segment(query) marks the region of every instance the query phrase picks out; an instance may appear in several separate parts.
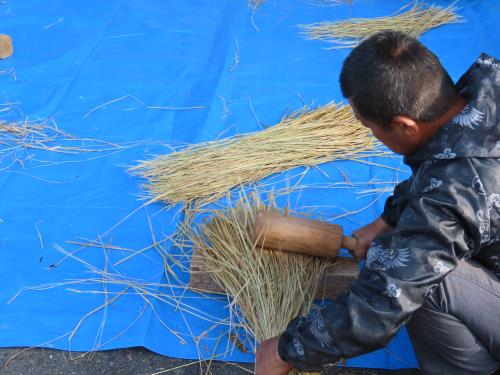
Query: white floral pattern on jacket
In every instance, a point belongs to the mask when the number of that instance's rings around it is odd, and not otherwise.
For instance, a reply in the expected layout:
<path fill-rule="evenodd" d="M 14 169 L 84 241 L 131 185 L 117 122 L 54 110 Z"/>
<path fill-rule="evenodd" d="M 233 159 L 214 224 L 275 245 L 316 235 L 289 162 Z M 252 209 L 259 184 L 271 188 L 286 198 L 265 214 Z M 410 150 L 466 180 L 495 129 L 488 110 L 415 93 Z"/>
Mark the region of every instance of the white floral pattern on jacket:
<path fill-rule="evenodd" d="M 332 344 L 333 340 L 330 335 L 327 329 L 326 321 L 321 312 L 321 309 L 317 308 L 311 311 L 308 316 L 307 319 L 309 323 L 308 325 L 308 329 L 311 334 L 318 342 L 322 347 L 328 347 Z"/>
<path fill-rule="evenodd" d="M 423 189 L 423 192 L 426 193 L 438 188 L 442 185 L 443 182 L 444 181 L 433 178 L 431 178 L 428 186 Z"/>
<path fill-rule="evenodd" d="M 410 252 L 409 248 L 398 249 L 396 248 L 390 248 L 386 249 L 379 245 L 374 245 L 367 251 L 366 262 L 366 267 L 372 269 L 376 268 L 388 270 L 390 269 L 403 267 L 407 266 L 410 259 Z"/>
<path fill-rule="evenodd" d="M 452 122 L 460 126 L 467 127 L 471 129 L 475 129 L 475 127 L 479 126 L 485 119 L 485 114 L 481 111 L 468 104 L 463 109 L 459 114 L 455 116 Z"/>

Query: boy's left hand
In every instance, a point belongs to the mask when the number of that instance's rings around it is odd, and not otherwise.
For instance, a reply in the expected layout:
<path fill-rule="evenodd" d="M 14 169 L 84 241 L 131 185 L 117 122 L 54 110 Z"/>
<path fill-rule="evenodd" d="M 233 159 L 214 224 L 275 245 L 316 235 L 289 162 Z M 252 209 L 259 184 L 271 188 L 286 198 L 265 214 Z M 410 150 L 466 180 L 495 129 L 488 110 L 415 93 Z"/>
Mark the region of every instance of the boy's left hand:
<path fill-rule="evenodd" d="M 292 369 L 291 365 L 281 359 L 278 352 L 278 343 L 279 337 L 275 337 L 268 340 L 262 342 L 259 346 L 256 353 L 256 364 L 255 369 L 256 375 L 285 375 Z"/>

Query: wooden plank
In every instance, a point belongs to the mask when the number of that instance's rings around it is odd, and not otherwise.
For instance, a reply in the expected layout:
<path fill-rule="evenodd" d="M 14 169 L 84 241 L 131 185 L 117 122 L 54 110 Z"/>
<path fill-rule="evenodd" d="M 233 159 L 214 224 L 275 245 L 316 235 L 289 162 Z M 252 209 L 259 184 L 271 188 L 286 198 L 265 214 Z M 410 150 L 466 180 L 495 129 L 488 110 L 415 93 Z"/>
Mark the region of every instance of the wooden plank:
<path fill-rule="evenodd" d="M 320 287 L 316 296 L 317 299 L 332 300 L 339 294 L 347 290 L 349 286 L 358 276 L 359 272 L 358 264 L 353 258 L 338 258 L 339 262 L 330 268 L 321 282 Z M 204 258 L 195 250 L 192 259 L 190 271 L 190 277 L 189 288 L 195 291 L 221 294 L 225 294 L 223 289 L 211 276 L 205 269 L 204 264 Z"/>
<path fill-rule="evenodd" d="M 356 280 L 359 274 L 359 266 L 358 262 L 351 258 L 339 258 L 339 262 L 329 268 L 320 284 L 316 297 L 318 299 L 331 300 L 335 299 L 338 294 L 345 292 L 349 289 L 350 284 Z"/>

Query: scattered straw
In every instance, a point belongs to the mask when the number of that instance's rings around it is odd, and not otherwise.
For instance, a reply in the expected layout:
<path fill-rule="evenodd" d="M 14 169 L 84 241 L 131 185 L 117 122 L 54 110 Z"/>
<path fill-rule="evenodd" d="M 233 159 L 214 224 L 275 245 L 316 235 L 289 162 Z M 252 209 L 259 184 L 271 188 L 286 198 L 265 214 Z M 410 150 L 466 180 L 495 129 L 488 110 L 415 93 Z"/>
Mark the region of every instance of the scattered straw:
<path fill-rule="evenodd" d="M 238 39 L 235 39 L 235 44 L 234 59 L 232 64 L 229 68 L 229 72 L 234 72 L 240 61 L 240 56 Z"/>
<path fill-rule="evenodd" d="M 63 22 L 64 21 L 64 17 L 60 17 L 59 19 L 54 22 L 47 25 L 42 28 L 45 30 L 46 30 L 58 24 Z"/>
<path fill-rule="evenodd" d="M 410 4 L 406 5 L 392 16 L 373 18 L 357 18 L 336 22 L 325 22 L 299 26 L 303 29 L 310 39 L 317 39 L 326 40 L 335 44 L 334 48 L 350 48 L 354 47 L 364 39 L 377 32 L 390 29 L 409 33 L 416 37 L 433 28 L 449 23 L 455 23 L 463 21 L 455 12 L 458 9 L 452 4 L 445 8 L 436 6 L 427 6 L 417 2 L 410 8 Z"/>
<path fill-rule="evenodd" d="M 116 144 L 97 140 L 85 139 L 79 139 L 59 129 L 53 120 L 47 120 L 31 121 L 27 120 L 15 122 L 0 120 L 0 162 L 10 159 L 23 165 L 25 161 L 32 160 L 32 155 L 19 156 L 20 152 L 24 152 L 28 150 L 41 150 L 64 154 L 77 154 L 85 152 L 98 152 L 115 150 L 122 147 Z"/>
<path fill-rule="evenodd" d="M 90 152 L 103 151 L 103 149 L 119 148 L 120 146 L 116 144 L 99 140 L 78 138 L 58 128 L 54 121 L 50 120 L 42 120 L 34 121 L 26 120 L 18 122 L 13 122 L 0 120 L 0 154 L 6 151 L 11 151 L 17 148 L 22 149 L 37 149 L 67 154 L 74 154 L 82 152 Z"/>
<path fill-rule="evenodd" d="M 248 0 L 249 7 L 254 10 L 258 9 L 262 4 L 266 0 Z"/>
<path fill-rule="evenodd" d="M 311 5 L 324 6 L 335 6 L 343 4 L 351 4 L 353 0 L 302 0 L 303 2 Z"/>
<path fill-rule="evenodd" d="M 185 110 L 202 109 L 205 107 L 201 106 L 181 107 L 171 106 L 152 106 L 148 105 L 141 100 L 134 96 L 129 94 L 128 94 L 121 97 L 114 99 L 108 101 L 93 108 L 87 112 L 84 116 L 84 118 L 88 117 L 89 115 L 98 110 L 105 108 L 110 104 L 116 103 L 125 100 L 130 99 L 135 102 L 142 106 L 143 108 L 155 110 Z"/>
<path fill-rule="evenodd" d="M 150 201 L 164 201 L 171 204 L 183 202 L 192 202 L 201 197 L 207 202 L 215 200 L 225 195 L 232 187 L 255 181 L 275 173 L 284 171 L 299 166 L 313 165 L 338 159 L 358 159 L 366 156 L 374 149 L 375 141 L 370 132 L 357 121 L 349 107 L 332 103 L 309 111 L 304 109 L 283 119 L 276 125 L 261 131 L 225 139 L 195 145 L 142 163 L 130 169 L 147 180 L 145 187 L 152 196 Z"/>
<path fill-rule="evenodd" d="M 238 319 L 248 335 L 258 342 L 282 334 L 290 320 L 309 311 L 321 279 L 327 269 L 335 261 L 278 251 L 264 250 L 256 247 L 252 237 L 257 209 L 275 209 L 273 203 L 264 205 L 259 199 L 256 193 L 249 197 L 244 195 L 234 204 L 223 210 L 214 210 L 211 220 L 200 224 L 193 231 L 186 227 L 186 233 L 205 260 L 205 268 L 233 299 L 230 305 L 232 315 Z M 255 343 L 250 342 L 251 350 L 255 351 Z M 243 346 L 242 341 L 237 346 Z"/>
<path fill-rule="evenodd" d="M 6 171 L 15 165 L 20 165 L 24 168 L 26 163 L 44 165 L 52 165 L 86 161 L 80 157 L 72 156 L 84 153 L 99 154 L 87 160 L 95 159 L 116 153 L 146 142 L 144 141 L 118 144 L 102 140 L 78 137 L 59 128 L 53 119 L 28 120 L 27 118 L 21 121 L 12 121 L 0 118 L 0 171 Z M 38 157 L 45 152 L 55 153 L 65 155 L 64 160 L 43 160 Z M 5 107 L 0 110 L 5 118 L 10 117 L 17 108 L 13 107 Z M 49 182 L 57 181 L 42 180 Z"/>

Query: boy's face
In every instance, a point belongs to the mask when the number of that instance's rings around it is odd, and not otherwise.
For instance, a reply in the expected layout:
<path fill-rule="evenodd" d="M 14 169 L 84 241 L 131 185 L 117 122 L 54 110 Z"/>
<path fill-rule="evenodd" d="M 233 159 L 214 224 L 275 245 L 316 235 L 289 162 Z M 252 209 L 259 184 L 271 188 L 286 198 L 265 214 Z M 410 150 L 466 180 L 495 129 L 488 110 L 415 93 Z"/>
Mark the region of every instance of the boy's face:
<path fill-rule="evenodd" d="M 349 99 L 355 117 L 366 127 L 371 130 L 373 136 L 395 153 L 403 155 L 410 155 L 418 148 L 419 140 L 413 129 L 409 129 L 406 125 L 398 123 L 392 124 L 391 130 L 387 131 L 380 125 L 363 117 L 355 108 Z"/>

